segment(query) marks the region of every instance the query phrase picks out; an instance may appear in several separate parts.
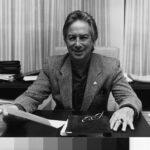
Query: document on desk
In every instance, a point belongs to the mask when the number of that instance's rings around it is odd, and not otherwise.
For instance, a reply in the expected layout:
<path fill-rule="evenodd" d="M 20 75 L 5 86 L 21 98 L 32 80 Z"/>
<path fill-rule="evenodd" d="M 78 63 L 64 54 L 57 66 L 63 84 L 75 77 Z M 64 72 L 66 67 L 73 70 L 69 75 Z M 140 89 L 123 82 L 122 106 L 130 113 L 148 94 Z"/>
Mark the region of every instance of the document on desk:
<path fill-rule="evenodd" d="M 56 128 L 59 128 L 63 126 L 66 122 L 66 121 L 57 120 L 47 119 L 33 114 L 19 110 L 17 110 L 13 108 L 8 108 L 7 111 L 9 115 L 14 115 L 12 116 L 19 117 L 25 119 L 31 120 L 32 121 L 37 122 L 41 124 L 42 124 Z"/>
<path fill-rule="evenodd" d="M 31 76 L 24 76 L 23 79 L 25 81 L 35 81 L 36 80 L 38 76 L 36 75 L 31 75 L 33 76 L 29 75 Z"/>
<path fill-rule="evenodd" d="M 15 77 L 15 74 L 0 74 L 0 80 L 9 81 L 14 81 Z"/>
<path fill-rule="evenodd" d="M 132 79 L 134 81 L 142 82 L 146 83 L 150 83 L 150 75 L 146 75 L 140 76 L 141 75 L 128 74 L 128 77 Z"/>

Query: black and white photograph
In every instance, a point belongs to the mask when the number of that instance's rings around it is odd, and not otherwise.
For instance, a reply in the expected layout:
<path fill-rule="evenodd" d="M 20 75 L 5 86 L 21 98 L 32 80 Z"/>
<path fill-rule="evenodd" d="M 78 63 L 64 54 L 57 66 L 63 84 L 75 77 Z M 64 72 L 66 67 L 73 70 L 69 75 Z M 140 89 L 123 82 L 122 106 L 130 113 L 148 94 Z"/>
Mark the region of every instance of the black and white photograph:
<path fill-rule="evenodd" d="M 68 150 L 142 150 L 147 150 L 150 145 L 150 74 L 150 0 L 0 0 L 0 137 L 0 150 Z"/>

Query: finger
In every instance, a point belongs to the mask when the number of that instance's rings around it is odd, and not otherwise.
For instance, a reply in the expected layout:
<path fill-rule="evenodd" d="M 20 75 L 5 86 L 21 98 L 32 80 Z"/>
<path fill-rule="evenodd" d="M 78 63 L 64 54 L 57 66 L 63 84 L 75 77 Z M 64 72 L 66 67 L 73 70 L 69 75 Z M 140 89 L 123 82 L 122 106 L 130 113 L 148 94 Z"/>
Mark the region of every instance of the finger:
<path fill-rule="evenodd" d="M 134 122 L 129 122 L 128 124 L 131 130 L 134 130 L 135 129 L 133 123 Z"/>
<path fill-rule="evenodd" d="M 114 126 L 116 121 L 115 119 L 111 118 L 110 121 L 110 129 L 113 129 Z"/>
<path fill-rule="evenodd" d="M 121 124 L 121 121 L 118 121 L 118 119 L 115 123 L 114 127 L 113 128 L 114 132 L 115 130 L 116 132 Z"/>
<path fill-rule="evenodd" d="M 115 114 L 115 112 L 111 117 L 109 123 L 110 121 L 110 127 L 112 130 L 114 126 L 117 119 L 116 120 Z"/>
<path fill-rule="evenodd" d="M 124 131 L 125 133 L 127 126 L 127 122 L 125 121 L 123 121 L 122 126 L 122 131 Z"/>
<path fill-rule="evenodd" d="M 4 113 L 3 112 L 2 108 L 0 108 L 0 114 Z"/>
<path fill-rule="evenodd" d="M 110 129 L 113 129 L 115 122 L 111 122 L 110 125 Z"/>
<path fill-rule="evenodd" d="M 7 109 L 4 107 L 3 110 L 3 115 L 6 116 L 8 115 Z"/>

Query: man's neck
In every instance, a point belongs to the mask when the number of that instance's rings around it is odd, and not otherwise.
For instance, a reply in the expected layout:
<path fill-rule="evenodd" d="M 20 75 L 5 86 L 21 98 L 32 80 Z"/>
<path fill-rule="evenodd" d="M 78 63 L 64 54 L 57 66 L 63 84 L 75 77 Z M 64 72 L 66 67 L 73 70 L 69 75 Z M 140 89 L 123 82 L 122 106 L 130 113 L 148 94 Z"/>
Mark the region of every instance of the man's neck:
<path fill-rule="evenodd" d="M 82 73 L 86 70 L 89 65 L 91 57 L 91 55 L 90 55 L 86 58 L 81 60 L 71 59 L 72 65 L 73 66 L 75 70 L 80 71 Z"/>

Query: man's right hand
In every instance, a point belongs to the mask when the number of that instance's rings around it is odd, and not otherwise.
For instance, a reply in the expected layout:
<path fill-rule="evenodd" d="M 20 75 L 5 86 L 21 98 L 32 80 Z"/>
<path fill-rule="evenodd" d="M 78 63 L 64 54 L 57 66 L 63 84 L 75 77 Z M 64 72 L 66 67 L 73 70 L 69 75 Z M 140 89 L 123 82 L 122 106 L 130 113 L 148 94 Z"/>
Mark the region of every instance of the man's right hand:
<path fill-rule="evenodd" d="M 1 105 L 0 108 L 0 114 L 5 117 L 5 116 L 9 116 L 8 115 L 7 109 L 11 107 L 12 108 L 16 110 L 19 110 L 17 106 L 12 104 L 3 104 L 5 105 Z"/>
<path fill-rule="evenodd" d="M 18 117 L 15 117 L 11 115 L 9 115 L 7 110 L 10 108 L 15 110 L 19 110 L 19 109 L 16 105 L 10 104 L 3 104 L 5 105 L 1 105 L 0 108 L 0 114 L 1 120 L 2 120 L 6 123 L 12 125 L 14 125 L 15 123 L 15 126 L 18 121 L 19 121 L 19 122 L 24 120 Z"/>

